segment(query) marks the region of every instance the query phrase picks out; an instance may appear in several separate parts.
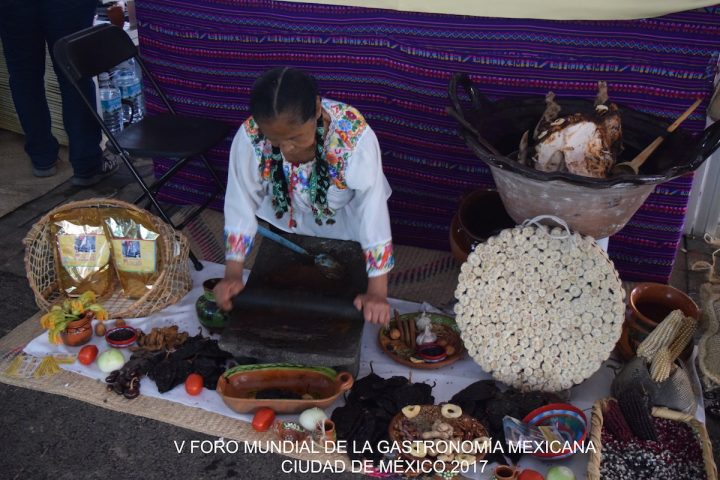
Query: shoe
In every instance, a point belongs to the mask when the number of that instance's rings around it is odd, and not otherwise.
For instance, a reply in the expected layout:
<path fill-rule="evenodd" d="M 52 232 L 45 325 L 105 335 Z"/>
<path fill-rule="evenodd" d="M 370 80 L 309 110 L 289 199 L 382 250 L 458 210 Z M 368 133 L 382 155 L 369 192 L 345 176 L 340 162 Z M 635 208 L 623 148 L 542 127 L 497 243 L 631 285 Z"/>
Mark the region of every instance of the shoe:
<path fill-rule="evenodd" d="M 92 176 L 88 177 L 81 177 L 73 176 L 71 180 L 73 186 L 88 187 L 96 184 L 115 173 L 118 169 L 120 165 L 120 162 L 117 155 L 116 155 L 106 150 L 103 153 L 101 168 L 99 172 Z"/>
<path fill-rule="evenodd" d="M 57 168 L 56 166 L 52 166 L 52 167 L 45 169 L 39 169 L 35 167 L 32 168 L 33 175 L 36 177 L 42 178 L 54 176 L 57 172 Z"/>

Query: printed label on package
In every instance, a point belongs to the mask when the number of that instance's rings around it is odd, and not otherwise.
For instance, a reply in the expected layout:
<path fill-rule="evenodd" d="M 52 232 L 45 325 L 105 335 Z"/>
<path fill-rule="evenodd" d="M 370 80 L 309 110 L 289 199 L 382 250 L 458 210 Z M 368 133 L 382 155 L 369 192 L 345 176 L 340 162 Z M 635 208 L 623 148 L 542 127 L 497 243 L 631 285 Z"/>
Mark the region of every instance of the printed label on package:
<path fill-rule="evenodd" d="M 109 255 L 109 251 L 105 235 L 65 234 L 60 234 L 58 238 L 60 249 L 61 262 L 64 267 L 97 267 L 108 263 Z"/>
<path fill-rule="evenodd" d="M 156 269 L 156 242 L 152 240 L 126 239 L 112 239 L 113 251 L 113 255 L 116 268 L 121 271 L 139 273 L 153 273 Z"/>

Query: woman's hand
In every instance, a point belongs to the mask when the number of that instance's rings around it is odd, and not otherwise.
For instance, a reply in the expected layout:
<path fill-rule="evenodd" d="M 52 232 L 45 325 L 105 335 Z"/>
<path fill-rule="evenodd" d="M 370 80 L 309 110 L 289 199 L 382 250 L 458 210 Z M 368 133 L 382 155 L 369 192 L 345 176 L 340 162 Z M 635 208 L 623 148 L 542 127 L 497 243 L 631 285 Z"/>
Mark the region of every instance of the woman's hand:
<path fill-rule="evenodd" d="M 368 281 L 368 288 L 366 293 L 358 295 L 354 300 L 353 304 L 359 310 L 361 310 L 366 321 L 376 324 L 388 324 L 390 320 L 390 306 L 387 300 L 387 274 L 375 277 L 370 277 Z"/>
<path fill-rule="evenodd" d="M 226 267 L 225 278 L 216 285 L 213 290 L 217 304 L 221 310 L 228 311 L 232 310 L 232 298 L 243 290 L 245 285 L 243 279 L 243 262 L 228 261 Z"/>
<path fill-rule="evenodd" d="M 354 300 L 354 305 L 358 310 L 362 310 L 365 320 L 371 323 L 378 324 L 388 324 L 390 320 L 390 306 L 386 297 L 365 293 L 357 296 Z"/>

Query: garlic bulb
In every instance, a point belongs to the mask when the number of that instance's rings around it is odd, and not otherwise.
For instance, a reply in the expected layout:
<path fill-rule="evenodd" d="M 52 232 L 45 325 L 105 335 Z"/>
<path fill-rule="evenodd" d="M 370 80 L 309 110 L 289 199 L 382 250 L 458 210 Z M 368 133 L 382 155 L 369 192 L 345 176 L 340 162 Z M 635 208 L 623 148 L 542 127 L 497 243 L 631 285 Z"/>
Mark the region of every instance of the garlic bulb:
<path fill-rule="evenodd" d="M 415 320 L 417 331 L 422 331 L 432 324 L 432 320 L 431 319 L 427 314 L 428 313 L 424 312 Z"/>
<path fill-rule="evenodd" d="M 324 411 L 319 408 L 315 407 L 306 410 L 301 413 L 299 417 L 299 422 L 301 426 L 305 429 L 309 431 L 313 431 L 319 428 L 328 417 L 327 416 Z"/>
<path fill-rule="evenodd" d="M 416 343 L 419 345 L 436 342 L 437 338 L 436 334 L 432 332 L 430 325 L 427 325 L 424 330 L 425 331 L 416 337 Z"/>

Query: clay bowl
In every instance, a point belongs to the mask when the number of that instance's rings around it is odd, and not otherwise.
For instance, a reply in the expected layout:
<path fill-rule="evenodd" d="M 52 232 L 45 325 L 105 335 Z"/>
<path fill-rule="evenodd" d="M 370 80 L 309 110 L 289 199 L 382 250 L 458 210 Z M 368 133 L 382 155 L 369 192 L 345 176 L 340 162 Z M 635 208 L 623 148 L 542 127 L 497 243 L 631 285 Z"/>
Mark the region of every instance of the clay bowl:
<path fill-rule="evenodd" d="M 338 373 L 327 367 L 310 367 L 288 364 L 260 364 L 239 366 L 228 370 L 218 380 L 217 391 L 228 407 L 239 413 L 248 413 L 263 407 L 271 408 L 277 413 L 297 413 L 313 407 L 327 408 L 343 393 L 349 390 L 354 382 L 352 375 L 347 372 Z M 313 397 L 305 399 L 256 399 L 257 392 L 270 389 L 288 391 L 298 395 Z"/>
<path fill-rule="evenodd" d="M 631 291 L 621 338 L 618 344 L 618 351 L 626 361 L 633 356 L 637 347 L 668 314 L 676 309 L 681 309 L 686 316 L 690 316 L 699 321 L 700 311 L 696 303 L 682 291 L 668 285 L 656 283 L 640 283 Z M 690 343 L 680 356 L 685 360 L 690 358 L 694 345 Z"/>
<path fill-rule="evenodd" d="M 523 422 L 533 426 L 556 426 L 565 441 L 570 442 L 571 445 L 583 443 L 588 435 L 588 425 L 587 418 L 583 412 L 571 404 L 557 403 L 552 403 L 536 409 L 531 412 L 523 418 Z M 572 449 L 568 449 L 557 452 L 532 452 L 531 455 L 541 458 L 554 460 L 567 458 L 575 453 Z"/>
<path fill-rule="evenodd" d="M 455 432 L 462 431 L 463 441 L 470 441 L 482 437 L 489 437 L 487 430 L 480 421 L 469 415 L 464 414 L 456 418 L 446 418 L 442 416 L 440 405 L 422 405 L 419 415 L 409 419 L 401 412 L 397 414 L 391 419 L 388 429 L 388 433 L 391 444 L 403 445 L 403 442 L 412 442 L 418 440 L 422 441 L 421 432 L 429 431 L 436 420 L 440 420 L 451 425 Z M 427 460 L 435 463 L 435 457 L 417 458 L 404 450 L 399 453 L 399 458 L 411 462 Z M 438 464 L 445 464 L 445 475 L 458 468 L 457 463 L 443 462 L 437 461 Z M 407 432 L 413 430 L 420 432 L 416 437 L 408 437 Z M 475 461 L 480 461 L 485 457 L 485 453 L 478 453 Z M 469 471 L 473 471 L 474 467 L 470 466 Z M 439 472 L 435 475 L 440 478 Z M 443 478 L 456 478 L 444 476 Z"/>
<path fill-rule="evenodd" d="M 432 322 L 432 330 L 437 336 L 439 341 L 443 341 L 444 347 L 453 346 L 454 352 L 448 356 L 446 352 L 438 355 L 427 355 L 434 352 L 429 352 L 425 355 L 421 354 L 421 347 L 429 347 L 433 345 L 417 346 L 415 352 L 401 339 L 394 340 L 390 338 L 389 333 L 393 328 L 398 328 L 397 320 L 391 320 L 388 326 L 378 331 L 378 342 L 382 351 L 396 362 L 408 367 L 416 369 L 438 369 L 451 365 L 461 359 L 465 353 L 465 348 L 456 323 L 454 319 L 445 315 L 433 313 L 427 313 Z M 421 315 L 421 312 L 399 315 L 399 321 L 414 320 Z M 418 360 L 413 362 L 412 358 Z"/>
<path fill-rule="evenodd" d="M 127 326 L 123 326 L 108 330 L 105 335 L 105 339 L 109 346 L 116 348 L 126 348 L 132 345 L 136 341 L 138 336 L 137 331 L 135 328 Z"/>
<path fill-rule="evenodd" d="M 73 321 L 67 324 L 66 328 L 60 334 L 62 342 L 67 346 L 77 346 L 82 345 L 88 342 L 92 336 L 93 330 L 90 317 L 85 317 Z"/>

